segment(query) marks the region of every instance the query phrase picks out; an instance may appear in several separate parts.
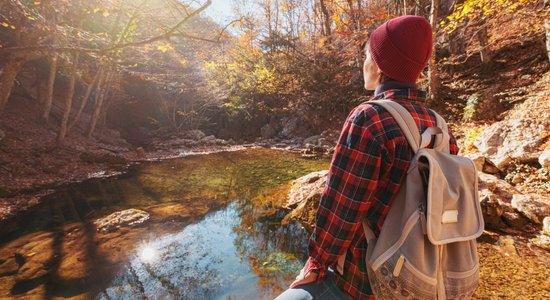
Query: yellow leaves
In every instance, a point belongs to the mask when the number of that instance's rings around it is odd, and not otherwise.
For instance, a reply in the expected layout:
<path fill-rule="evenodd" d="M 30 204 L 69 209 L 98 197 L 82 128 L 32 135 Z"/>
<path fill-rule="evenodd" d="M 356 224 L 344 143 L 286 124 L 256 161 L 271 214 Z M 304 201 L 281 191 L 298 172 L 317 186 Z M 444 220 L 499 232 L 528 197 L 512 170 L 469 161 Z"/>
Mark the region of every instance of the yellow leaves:
<path fill-rule="evenodd" d="M 15 26 L 10 24 L 6 22 L 2 22 L 1 24 L 0 22 L 0 25 L 6 28 L 16 29 L 16 27 Z"/>
<path fill-rule="evenodd" d="M 93 12 L 96 13 L 100 11 L 100 8 L 94 8 Z"/>
<path fill-rule="evenodd" d="M 33 4 L 35 5 L 39 5 L 42 3 L 39 1 L 34 1 Z"/>
<path fill-rule="evenodd" d="M 31 257 L 37 254 L 36 252 L 31 252 L 27 254 L 27 257 Z"/>
<path fill-rule="evenodd" d="M 164 53 L 165 53 L 170 50 L 174 50 L 173 46 L 169 44 L 165 44 L 163 45 L 159 45 L 157 46 L 157 50 L 159 50 Z"/>
<path fill-rule="evenodd" d="M 108 17 L 110 15 L 108 11 L 104 10 L 106 11 L 103 11 L 102 15 L 105 17 Z"/>

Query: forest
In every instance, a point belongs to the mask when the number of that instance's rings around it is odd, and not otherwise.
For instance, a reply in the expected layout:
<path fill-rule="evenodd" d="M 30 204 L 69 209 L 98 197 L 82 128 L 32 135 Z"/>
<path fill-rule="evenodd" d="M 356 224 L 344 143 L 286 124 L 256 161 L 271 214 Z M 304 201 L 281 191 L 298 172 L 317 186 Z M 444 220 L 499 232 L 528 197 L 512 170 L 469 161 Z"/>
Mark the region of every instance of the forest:
<path fill-rule="evenodd" d="M 432 55 L 417 84 L 428 93 L 426 105 L 445 117 L 463 155 L 473 160 L 479 172 L 479 194 L 486 230 L 479 240 L 481 282 L 474 299 L 530 299 L 550 297 L 550 0 L 537 0 L 73 0 L 0 0 L 0 298 L 86 298 L 271 299 L 288 287 L 307 259 L 307 242 L 315 222 L 315 213 L 341 129 L 350 111 L 375 95 L 364 89 L 363 65 L 369 34 L 386 21 L 399 16 L 412 15 L 426 17 L 433 29 Z M 169 267 L 156 264 L 162 260 L 171 262 Z M 211 254 L 219 250 L 226 259 Z"/>

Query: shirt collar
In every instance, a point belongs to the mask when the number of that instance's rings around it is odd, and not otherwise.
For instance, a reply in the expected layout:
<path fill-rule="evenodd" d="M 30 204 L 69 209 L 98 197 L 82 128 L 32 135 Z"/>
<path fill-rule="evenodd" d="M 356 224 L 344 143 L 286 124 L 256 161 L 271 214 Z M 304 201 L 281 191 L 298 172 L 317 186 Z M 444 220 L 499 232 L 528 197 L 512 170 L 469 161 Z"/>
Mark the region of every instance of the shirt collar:
<path fill-rule="evenodd" d="M 427 93 L 418 89 L 418 85 L 414 83 L 410 83 L 397 81 L 387 81 L 383 83 L 378 85 L 375 91 L 374 95 L 371 100 L 390 99 L 405 99 L 414 101 L 425 102 Z"/>

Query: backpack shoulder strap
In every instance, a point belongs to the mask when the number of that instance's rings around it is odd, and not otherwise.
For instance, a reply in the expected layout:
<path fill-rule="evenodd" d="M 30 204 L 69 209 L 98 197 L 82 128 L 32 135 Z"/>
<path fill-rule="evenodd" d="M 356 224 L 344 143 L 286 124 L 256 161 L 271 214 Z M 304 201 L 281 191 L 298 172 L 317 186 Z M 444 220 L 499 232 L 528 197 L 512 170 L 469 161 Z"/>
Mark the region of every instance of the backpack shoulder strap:
<path fill-rule="evenodd" d="M 441 129 L 441 134 L 437 134 L 436 137 L 434 145 L 434 149 L 441 151 L 445 153 L 450 153 L 450 145 L 449 147 L 450 137 L 447 123 L 446 122 L 443 118 L 443 117 L 433 110 L 431 110 L 434 114 L 436 118 L 437 123 L 436 124 L 437 127 Z M 423 135 L 421 139 L 423 143 L 425 139 L 424 134 L 423 133 Z M 430 135 L 430 139 L 431 141 L 431 137 Z"/>
<path fill-rule="evenodd" d="M 378 105 L 381 106 L 389 112 L 396 121 L 401 129 L 407 140 L 415 153 L 418 151 L 421 144 L 421 138 L 418 127 L 415 122 L 411 114 L 403 107 L 399 104 L 393 101 L 389 100 L 374 100 L 367 103 Z"/>

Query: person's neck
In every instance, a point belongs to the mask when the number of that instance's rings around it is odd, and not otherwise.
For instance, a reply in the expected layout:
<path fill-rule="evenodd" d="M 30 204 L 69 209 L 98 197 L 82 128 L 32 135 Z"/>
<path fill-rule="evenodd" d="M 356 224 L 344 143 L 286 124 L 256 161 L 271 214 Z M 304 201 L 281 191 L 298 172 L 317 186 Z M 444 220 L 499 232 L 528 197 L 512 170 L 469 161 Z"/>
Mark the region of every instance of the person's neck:
<path fill-rule="evenodd" d="M 376 88 L 374 94 L 375 95 L 382 93 L 387 90 L 396 89 L 410 88 L 414 89 L 418 89 L 418 85 L 415 83 L 405 82 L 399 81 L 389 80 L 379 84 Z"/>

